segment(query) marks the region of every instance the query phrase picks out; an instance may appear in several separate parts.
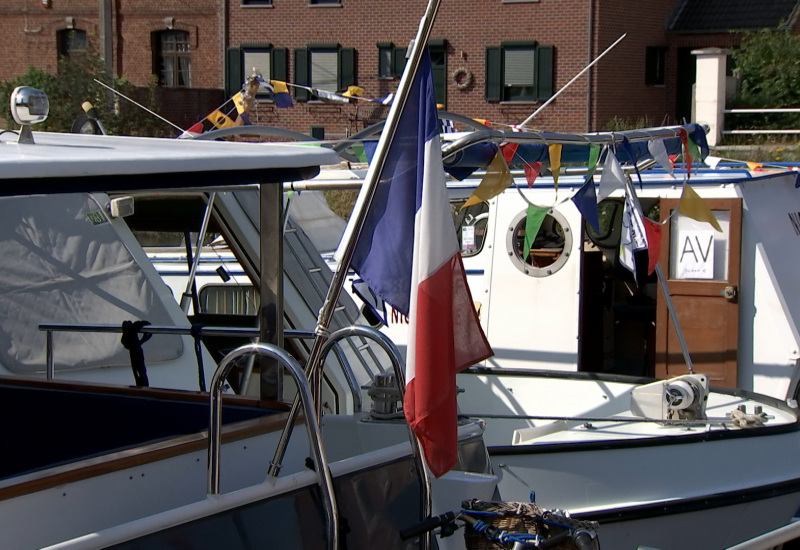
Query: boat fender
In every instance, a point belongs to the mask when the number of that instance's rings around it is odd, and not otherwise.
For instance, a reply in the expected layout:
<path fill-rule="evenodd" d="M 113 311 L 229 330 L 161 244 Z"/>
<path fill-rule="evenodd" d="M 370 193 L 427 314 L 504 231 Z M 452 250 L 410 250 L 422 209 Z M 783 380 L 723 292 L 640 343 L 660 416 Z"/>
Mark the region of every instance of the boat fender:
<path fill-rule="evenodd" d="M 452 72 L 451 77 L 455 83 L 457 89 L 464 90 L 471 86 L 474 80 L 473 74 L 468 68 L 464 67 L 459 67 Z"/>
<path fill-rule="evenodd" d="M 135 382 L 137 387 L 149 387 L 149 381 L 147 375 L 142 344 L 151 338 L 152 334 L 146 333 L 139 336 L 139 332 L 142 327 L 152 323 L 145 321 L 124 321 L 122 324 L 122 330 L 121 343 L 129 352 L 131 364 Z"/>

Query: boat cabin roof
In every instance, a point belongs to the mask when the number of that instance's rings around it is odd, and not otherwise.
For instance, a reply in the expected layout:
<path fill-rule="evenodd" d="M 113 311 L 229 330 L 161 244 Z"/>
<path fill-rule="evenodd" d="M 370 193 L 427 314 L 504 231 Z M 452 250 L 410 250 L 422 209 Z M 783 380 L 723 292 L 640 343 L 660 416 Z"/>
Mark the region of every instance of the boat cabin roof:
<path fill-rule="evenodd" d="M 33 132 L 34 144 L 17 144 L 15 131 L 0 131 L 0 196 L 95 191 L 132 191 L 140 189 L 160 189 L 284 182 L 307 179 L 317 174 L 321 165 L 335 164 L 341 160 L 336 153 L 326 148 L 273 143 L 255 143 L 220 141 L 209 141 Z"/>

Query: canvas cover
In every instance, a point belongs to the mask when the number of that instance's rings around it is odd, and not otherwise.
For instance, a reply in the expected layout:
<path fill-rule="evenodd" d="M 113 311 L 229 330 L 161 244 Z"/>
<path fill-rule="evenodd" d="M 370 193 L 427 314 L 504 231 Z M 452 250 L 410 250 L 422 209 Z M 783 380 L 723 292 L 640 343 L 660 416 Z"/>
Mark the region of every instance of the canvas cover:
<path fill-rule="evenodd" d="M 147 320 L 154 325 L 174 325 L 149 282 L 94 198 L 87 194 L 60 195 L 0 198 L 0 353 L 0 362 L 13 372 L 25 375 L 44 371 L 46 366 L 45 333 L 37 329 L 40 323 L 108 324 L 121 325 L 123 321 Z M 120 344 L 120 334 L 72 333 L 55 333 L 54 342 L 56 371 L 130 364 L 128 351 Z M 181 337 L 156 335 L 143 346 L 147 365 L 176 358 L 183 353 Z"/>

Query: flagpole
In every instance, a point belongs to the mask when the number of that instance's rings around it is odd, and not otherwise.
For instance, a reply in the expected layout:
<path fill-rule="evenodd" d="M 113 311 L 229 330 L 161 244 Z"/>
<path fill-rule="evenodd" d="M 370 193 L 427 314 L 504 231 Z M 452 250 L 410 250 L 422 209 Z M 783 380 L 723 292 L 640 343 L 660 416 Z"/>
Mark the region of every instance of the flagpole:
<path fill-rule="evenodd" d="M 668 288 L 665 276 L 661 267 L 660 262 L 656 262 L 655 269 L 657 279 L 661 288 L 669 315 L 675 329 L 684 360 L 690 374 L 694 373 L 693 363 L 691 359 L 677 315 Z M 640 216 L 644 217 L 640 201 L 634 187 L 626 177 L 625 186 L 625 191 L 633 197 L 634 204 Z"/>
<path fill-rule="evenodd" d="M 621 41 L 628 35 L 624 33 L 613 43 L 608 47 L 597 57 L 585 67 L 566 84 L 553 95 L 544 103 L 533 112 L 525 121 L 520 124 L 521 127 L 524 127 L 533 120 L 537 113 L 545 107 L 586 72 Z"/>
<path fill-rule="evenodd" d="M 324 302 L 319 312 L 314 343 L 308 357 L 306 372 L 315 396 L 317 415 L 321 410 L 321 352 L 328 337 L 328 329 L 354 254 L 356 241 L 364 224 L 369 207 L 376 190 L 379 177 L 385 164 L 389 147 L 396 133 L 401 112 L 406 103 L 425 48 L 430 35 L 441 0 L 429 0 L 427 8 L 420 22 L 417 34 L 412 44 L 408 59 L 373 158 L 342 239 L 346 244 L 335 271 Z M 295 399 L 287 423 L 287 429 L 283 432 L 269 470 L 271 475 L 276 475 L 280 468 L 280 464 L 285 453 L 291 428 L 299 412 L 299 400 Z M 425 486 L 423 493 L 424 507 L 423 512 L 426 518 L 430 515 L 430 505 L 429 484 L 425 470 L 420 471 Z M 421 451 L 416 438 L 412 437 L 414 451 L 418 460 L 418 464 L 422 464 Z M 402 380 L 397 380 L 401 396 L 405 388 Z M 427 547 L 430 541 L 428 536 L 423 538 L 423 545 Z"/>

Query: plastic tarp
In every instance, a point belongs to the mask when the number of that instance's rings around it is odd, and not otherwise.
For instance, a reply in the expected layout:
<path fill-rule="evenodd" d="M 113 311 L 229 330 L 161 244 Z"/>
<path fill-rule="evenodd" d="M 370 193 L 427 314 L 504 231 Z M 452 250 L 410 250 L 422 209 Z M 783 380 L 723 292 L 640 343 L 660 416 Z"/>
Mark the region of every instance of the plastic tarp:
<path fill-rule="evenodd" d="M 0 199 L 0 313 L 0 361 L 11 371 L 25 375 L 43 371 L 46 366 L 46 334 L 38 329 L 39 323 L 102 324 L 121 325 L 123 321 L 147 320 L 154 325 L 173 325 L 169 315 L 144 274 L 95 200 L 86 194 L 60 195 L 5 198 Z M 129 352 L 120 344 L 120 334 L 57 332 L 54 336 L 54 356 L 57 371 L 129 365 Z M 178 358 L 183 352 L 182 340 L 176 336 L 154 335 L 143 347 L 147 364 Z"/>

